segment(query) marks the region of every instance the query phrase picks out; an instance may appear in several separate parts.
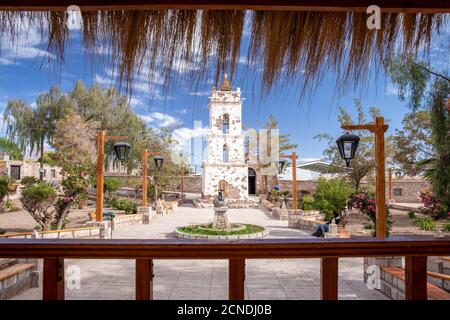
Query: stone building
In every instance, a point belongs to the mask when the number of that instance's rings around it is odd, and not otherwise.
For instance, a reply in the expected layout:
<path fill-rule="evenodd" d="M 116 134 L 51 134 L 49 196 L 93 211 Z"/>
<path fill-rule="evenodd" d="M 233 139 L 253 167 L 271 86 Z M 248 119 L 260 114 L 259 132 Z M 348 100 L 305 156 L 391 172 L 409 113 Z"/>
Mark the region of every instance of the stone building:
<path fill-rule="evenodd" d="M 38 180 L 40 171 L 40 163 L 28 160 L 12 160 L 8 154 L 2 154 L 0 157 L 0 173 L 5 174 L 9 176 L 16 181 L 20 181 L 23 177 L 28 176 L 36 177 Z M 62 179 L 61 168 L 57 166 L 52 166 L 44 163 L 43 180 L 49 182 L 60 182 Z"/>
<path fill-rule="evenodd" d="M 205 197 L 216 195 L 220 189 L 224 190 L 228 198 L 243 199 L 247 199 L 249 194 L 248 189 L 248 167 L 245 161 L 244 148 L 245 135 L 242 129 L 242 102 L 240 88 L 233 90 L 226 74 L 218 91 L 213 87 L 209 100 L 209 131 L 206 135 L 207 146 L 206 153 L 206 158 L 203 163 L 202 184 L 202 192 Z"/>

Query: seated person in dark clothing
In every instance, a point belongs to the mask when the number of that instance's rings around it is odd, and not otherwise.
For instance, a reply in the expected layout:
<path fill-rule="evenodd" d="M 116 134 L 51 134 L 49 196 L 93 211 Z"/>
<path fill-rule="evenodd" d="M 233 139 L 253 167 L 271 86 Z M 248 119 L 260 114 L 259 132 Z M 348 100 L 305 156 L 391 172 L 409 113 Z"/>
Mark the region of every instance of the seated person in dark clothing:
<path fill-rule="evenodd" d="M 338 225 L 341 219 L 341 218 L 340 214 L 336 213 L 334 213 L 334 217 L 325 223 L 318 226 L 317 230 L 312 234 L 312 236 L 319 237 L 324 237 L 324 235 L 329 229 L 329 225 L 332 221 L 334 218 L 336 224 Z"/>

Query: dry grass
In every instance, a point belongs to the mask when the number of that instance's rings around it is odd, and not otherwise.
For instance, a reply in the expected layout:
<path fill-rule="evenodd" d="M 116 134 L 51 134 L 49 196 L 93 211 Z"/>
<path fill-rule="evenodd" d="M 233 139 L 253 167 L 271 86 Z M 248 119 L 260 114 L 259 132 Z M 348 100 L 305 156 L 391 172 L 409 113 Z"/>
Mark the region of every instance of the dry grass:
<path fill-rule="evenodd" d="M 98 48 L 106 48 L 113 54 L 107 62 L 118 74 L 118 84 L 124 84 L 127 89 L 132 89 L 133 73 L 146 67 L 149 75 L 162 70 L 166 87 L 174 86 L 177 75 L 182 74 L 192 79 L 192 83 L 197 84 L 203 80 L 210 67 L 215 66 L 215 83 L 226 70 L 233 75 L 239 58 L 245 20 L 249 19 L 251 27 L 250 44 L 247 50 L 247 62 L 260 67 L 262 71 L 262 86 L 266 91 L 278 84 L 291 83 L 294 78 L 300 80 L 300 95 L 316 87 L 325 71 L 332 70 L 336 73 L 338 88 L 342 90 L 367 81 L 369 65 L 380 66 L 383 60 L 395 53 L 415 53 L 429 46 L 432 36 L 440 30 L 445 18 L 443 14 L 404 14 L 396 13 L 382 14 L 382 30 L 369 30 L 366 26 L 367 14 L 352 12 L 342 13 L 338 12 L 264 11 L 153 10 L 149 11 L 113 11 L 83 12 L 83 31 L 85 51 L 92 61 L 99 58 Z M 66 12 L 0 12 L 0 36 L 15 42 L 20 22 L 39 27 L 49 50 L 56 56 L 58 65 L 64 62 L 64 51 L 70 37 L 66 24 L 67 16 Z M 187 65 L 192 67 L 187 72 L 179 73 Z"/>

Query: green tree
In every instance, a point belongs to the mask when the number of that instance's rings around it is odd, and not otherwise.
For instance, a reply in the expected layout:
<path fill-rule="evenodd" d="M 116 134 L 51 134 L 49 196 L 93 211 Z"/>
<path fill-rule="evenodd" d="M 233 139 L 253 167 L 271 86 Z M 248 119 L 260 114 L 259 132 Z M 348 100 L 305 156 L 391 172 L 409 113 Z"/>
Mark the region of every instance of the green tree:
<path fill-rule="evenodd" d="M 17 144 L 7 139 L 2 137 L 1 139 L 0 137 L 0 153 L 10 154 L 9 155 L 12 160 L 23 160 L 23 155 Z"/>
<path fill-rule="evenodd" d="M 385 63 L 387 72 L 393 83 L 399 88 L 399 98 L 403 101 L 407 101 L 413 110 L 426 110 L 430 112 L 431 128 L 431 142 L 433 146 L 433 155 L 427 159 L 422 161 L 425 171 L 424 175 L 430 182 L 434 195 L 441 204 L 443 217 L 450 211 L 450 109 L 445 106 L 449 104 L 450 94 L 450 77 L 443 72 L 437 72 L 426 62 L 417 61 L 413 56 L 405 55 L 392 58 Z"/>
<path fill-rule="evenodd" d="M 350 168 L 343 167 L 343 161 L 339 154 L 336 144 L 336 137 L 326 133 L 319 134 L 313 138 L 327 141 L 328 145 L 323 154 L 327 160 L 331 162 L 329 173 L 344 175 L 346 178 L 356 190 L 360 189 L 361 181 L 365 178 L 371 178 L 375 167 L 374 154 L 374 138 L 372 133 L 364 131 L 359 131 L 360 142 L 354 159 L 350 163 Z M 370 121 L 367 117 L 363 107 L 360 101 L 355 99 L 356 116 L 355 120 L 343 107 L 339 107 L 339 111 L 338 120 L 341 125 L 346 124 L 364 124 L 373 120 L 380 115 L 380 110 L 376 108 L 370 108 L 369 113 Z M 387 136 L 385 143 L 386 148 L 385 152 L 389 164 L 393 148 L 392 145 L 392 139 Z"/>
<path fill-rule="evenodd" d="M 391 137 L 393 144 L 393 161 L 406 175 L 413 176 L 420 174 L 424 172 L 423 160 L 433 157 L 434 151 L 431 135 L 431 113 L 427 110 L 420 110 L 406 114 L 402 122 L 403 128 L 395 130 L 395 134 Z"/>
<path fill-rule="evenodd" d="M 350 196 L 355 190 L 346 182 L 340 179 L 334 179 L 328 180 L 323 177 L 319 178 L 316 190 L 314 194 L 314 204 L 320 211 L 326 215 L 326 219 L 328 220 L 338 215 L 340 216 L 347 206 L 347 202 Z"/>
<path fill-rule="evenodd" d="M 17 143 L 21 151 L 25 153 L 28 148 L 30 155 L 35 151 L 39 150 L 40 156 L 40 161 L 41 169 L 43 169 L 44 149 L 45 142 L 51 143 L 52 137 L 55 131 L 56 122 L 60 119 L 65 116 L 68 107 L 67 100 L 63 95 L 61 91 L 58 87 L 52 87 L 49 92 L 38 96 L 36 100 L 36 108 L 32 107 L 22 100 L 15 100 L 9 101 L 4 112 L 4 118 L 7 130 L 6 133 L 9 140 Z"/>
<path fill-rule="evenodd" d="M 43 182 L 41 182 L 27 187 L 21 192 L 20 200 L 24 209 L 29 212 L 32 217 L 40 226 L 43 231 L 48 230 L 53 219 L 55 214 L 53 207 L 55 201 L 57 197 L 56 191 L 54 190 L 52 186 Z"/>

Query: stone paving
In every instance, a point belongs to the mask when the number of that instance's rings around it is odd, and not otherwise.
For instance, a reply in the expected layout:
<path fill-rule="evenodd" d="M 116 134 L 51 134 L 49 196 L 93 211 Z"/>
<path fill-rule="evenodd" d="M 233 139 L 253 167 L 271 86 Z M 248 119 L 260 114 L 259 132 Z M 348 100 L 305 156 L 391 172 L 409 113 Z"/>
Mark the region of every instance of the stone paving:
<path fill-rule="evenodd" d="M 320 263 L 319 259 L 286 259 L 282 260 L 246 260 L 246 283 L 245 293 L 246 299 L 320 299 Z M 228 262 L 224 260 L 155 260 L 154 299 L 227 299 L 228 289 Z M 69 289 L 66 283 L 66 299 L 134 299 L 134 261 L 124 260 L 67 260 L 66 265 L 79 265 L 82 277 L 80 289 Z M 164 239 L 173 238 L 174 227 L 195 223 L 204 223 L 213 219 L 212 209 L 196 209 L 189 207 L 180 207 L 169 215 L 156 217 L 149 225 L 140 225 L 114 231 L 114 238 L 143 238 Z M 378 291 L 368 289 L 363 282 L 363 258 L 340 259 L 339 268 L 339 299 L 388 299 Z M 256 209 L 230 209 L 229 214 L 230 221 L 237 223 L 256 223 L 269 228 L 271 238 L 303 238 L 311 236 L 301 231 L 288 228 L 287 221 L 274 220 L 263 212 Z M 41 287 L 31 289 L 16 297 L 16 299 L 41 299 Z M 66 271 L 66 281 L 69 275 Z"/>

